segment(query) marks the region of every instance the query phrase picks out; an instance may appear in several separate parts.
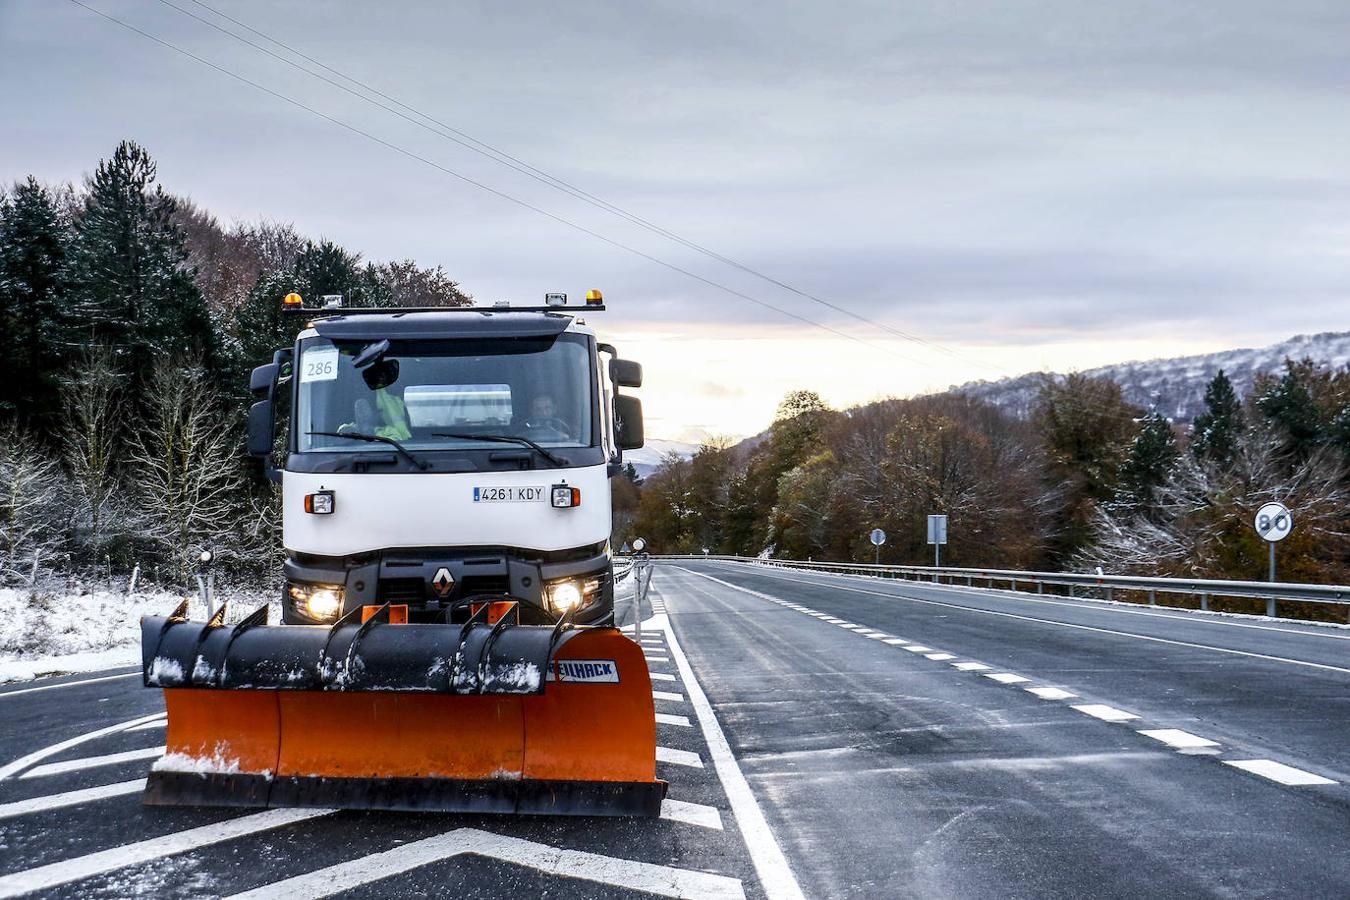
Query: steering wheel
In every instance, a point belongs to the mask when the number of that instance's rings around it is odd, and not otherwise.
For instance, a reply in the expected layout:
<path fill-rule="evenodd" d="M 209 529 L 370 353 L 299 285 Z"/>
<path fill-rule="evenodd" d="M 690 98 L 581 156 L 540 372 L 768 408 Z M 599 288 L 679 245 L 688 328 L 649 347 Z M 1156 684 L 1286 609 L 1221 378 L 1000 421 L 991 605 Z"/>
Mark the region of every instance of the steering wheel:
<path fill-rule="evenodd" d="M 536 431 L 539 430 L 550 430 L 568 438 L 572 437 L 570 428 L 566 422 L 557 417 L 548 417 L 535 420 L 529 420 L 525 423 L 528 430 Z"/>

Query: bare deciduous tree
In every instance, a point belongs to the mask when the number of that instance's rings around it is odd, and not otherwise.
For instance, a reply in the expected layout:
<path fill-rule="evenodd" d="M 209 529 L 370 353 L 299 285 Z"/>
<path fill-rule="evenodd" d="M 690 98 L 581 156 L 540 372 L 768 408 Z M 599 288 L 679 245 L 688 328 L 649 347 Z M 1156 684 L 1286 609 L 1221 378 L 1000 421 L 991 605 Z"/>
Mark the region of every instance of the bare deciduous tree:
<path fill-rule="evenodd" d="M 73 483 L 75 498 L 80 505 L 76 522 L 77 541 L 88 546 L 97 556 L 103 549 L 110 512 L 117 486 L 118 449 L 126 410 L 123 386 L 124 376 L 118 371 L 113 351 L 105 345 L 94 345 L 70 371 L 62 383 L 64 456 Z"/>
<path fill-rule="evenodd" d="M 0 430 L 0 575 L 6 578 L 33 578 L 42 560 L 53 560 L 62 551 L 71 509 L 66 501 L 68 485 L 57 461 L 30 435 L 14 426 Z"/>

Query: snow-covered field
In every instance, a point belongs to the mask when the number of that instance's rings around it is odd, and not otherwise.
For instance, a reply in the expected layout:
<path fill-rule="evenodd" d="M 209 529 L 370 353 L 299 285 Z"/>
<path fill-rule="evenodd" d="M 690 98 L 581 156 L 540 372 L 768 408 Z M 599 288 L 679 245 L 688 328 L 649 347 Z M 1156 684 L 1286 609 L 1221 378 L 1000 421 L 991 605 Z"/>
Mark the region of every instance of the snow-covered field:
<path fill-rule="evenodd" d="M 166 615 L 187 595 L 165 590 L 139 591 L 129 597 L 124 591 L 98 588 L 73 590 L 63 585 L 57 588 L 0 588 L 0 683 L 26 680 L 50 675 L 91 671 L 140 664 L 139 621 L 142 615 Z M 231 620 L 273 597 L 270 592 L 231 592 L 227 594 L 238 601 Z M 204 611 L 194 597 L 189 617 L 203 619 Z"/>

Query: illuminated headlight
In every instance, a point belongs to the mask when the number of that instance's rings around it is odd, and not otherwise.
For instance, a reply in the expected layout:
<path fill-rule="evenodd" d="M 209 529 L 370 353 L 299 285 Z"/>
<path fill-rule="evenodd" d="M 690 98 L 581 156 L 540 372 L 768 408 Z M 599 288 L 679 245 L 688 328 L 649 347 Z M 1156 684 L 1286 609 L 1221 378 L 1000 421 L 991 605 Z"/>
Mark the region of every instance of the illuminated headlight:
<path fill-rule="evenodd" d="M 322 621 L 335 619 L 342 609 L 343 588 L 332 586 L 291 582 L 288 586 L 288 596 L 298 608 L 311 618 Z"/>
<path fill-rule="evenodd" d="M 569 579 L 552 583 L 547 588 L 547 601 L 554 614 L 561 614 L 568 611 L 587 607 L 595 603 L 599 596 L 600 580 L 593 578 L 584 580 Z"/>

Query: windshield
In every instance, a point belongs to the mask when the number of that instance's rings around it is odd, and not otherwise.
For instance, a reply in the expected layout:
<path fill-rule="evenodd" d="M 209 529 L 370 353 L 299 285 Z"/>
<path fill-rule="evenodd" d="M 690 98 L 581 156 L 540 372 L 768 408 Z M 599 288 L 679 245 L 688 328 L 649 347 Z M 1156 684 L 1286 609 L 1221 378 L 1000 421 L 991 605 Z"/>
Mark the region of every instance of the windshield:
<path fill-rule="evenodd" d="M 585 336 L 566 333 L 556 338 L 488 341 L 394 341 L 333 341 L 319 337 L 303 340 L 297 370 L 296 442 L 299 451 L 319 450 L 352 453 L 382 449 L 379 443 L 348 439 L 343 435 L 366 435 L 398 442 L 409 450 L 502 448 L 501 438 L 521 438 L 545 448 L 593 446 L 591 353 Z"/>

